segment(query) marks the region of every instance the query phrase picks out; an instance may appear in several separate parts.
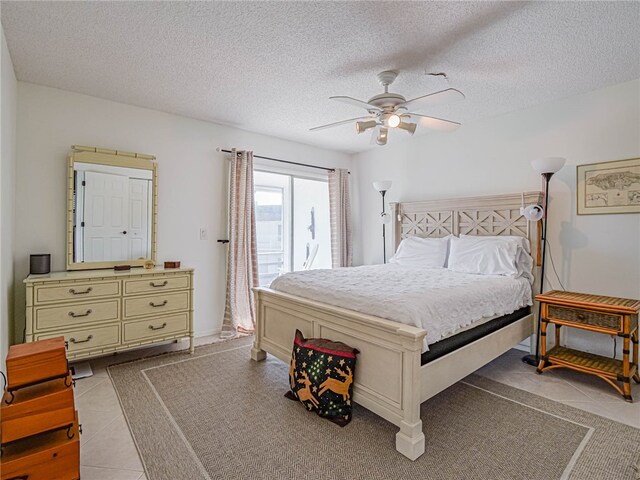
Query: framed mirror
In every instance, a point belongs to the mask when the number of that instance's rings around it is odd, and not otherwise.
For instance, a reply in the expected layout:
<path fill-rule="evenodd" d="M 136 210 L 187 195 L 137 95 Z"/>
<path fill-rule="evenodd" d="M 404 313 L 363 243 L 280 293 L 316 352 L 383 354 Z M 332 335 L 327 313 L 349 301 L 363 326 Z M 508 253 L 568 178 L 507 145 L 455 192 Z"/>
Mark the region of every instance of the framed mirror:
<path fill-rule="evenodd" d="M 67 270 L 111 268 L 117 265 L 143 266 L 147 260 L 156 261 L 157 191 L 157 166 L 154 156 L 135 153 L 74 145 L 69 156 L 68 165 L 67 220 Z"/>

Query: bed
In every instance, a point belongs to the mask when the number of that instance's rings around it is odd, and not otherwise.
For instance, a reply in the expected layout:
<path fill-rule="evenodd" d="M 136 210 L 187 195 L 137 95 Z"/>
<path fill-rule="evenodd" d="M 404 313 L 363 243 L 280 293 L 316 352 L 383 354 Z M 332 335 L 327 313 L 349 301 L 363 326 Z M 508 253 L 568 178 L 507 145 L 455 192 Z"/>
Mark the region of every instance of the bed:
<path fill-rule="evenodd" d="M 397 318 L 393 320 L 364 312 L 355 302 L 351 306 L 346 299 L 331 305 L 315 295 L 294 294 L 258 287 L 255 291 L 257 321 L 255 342 L 251 351 L 251 358 L 256 361 L 265 360 L 267 352 L 284 361 L 289 362 L 295 329 L 299 329 L 307 337 L 322 337 L 344 342 L 360 350 L 357 375 L 354 384 L 354 401 L 399 427 L 396 437 L 396 449 L 411 460 L 417 459 L 425 451 L 425 441 L 420 414 L 420 404 L 489 362 L 531 335 L 534 330 L 534 318 L 528 305 L 504 315 L 485 315 L 482 322 L 459 326 L 461 331 L 440 333 L 440 337 L 425 343 L 428 333 L 415 319 Z M 529 222 L 520 214 L 521 194 L 393 203 L 393 242 L 396 248 L 405 236 L 438 237 L 457 235 L 497 236 L 502 235 L 526 237 L 530 243 L 532 256 L 539 265 L 539 229 L 536 223 Z M 541 192 L 524 193 L 524 203 L 541 203 Z M 538 279 L 533 282 L 533 294 L 537 293 Z M 411 316 L 411 308 L 405 311 L 407 317 Z"/>

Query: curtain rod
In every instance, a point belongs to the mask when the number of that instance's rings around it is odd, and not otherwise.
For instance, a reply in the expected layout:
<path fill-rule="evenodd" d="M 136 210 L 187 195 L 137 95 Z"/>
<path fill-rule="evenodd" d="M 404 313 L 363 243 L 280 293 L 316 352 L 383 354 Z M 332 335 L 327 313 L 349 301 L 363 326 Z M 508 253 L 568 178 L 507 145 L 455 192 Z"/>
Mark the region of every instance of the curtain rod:
<path fill-rule="evenodd" d="M 314 165 L 290 161 L 269 157 L 257 155 L 254 154 L 254 158 L 258 158 L 288 164 L 306 167 L 319 169 L 324 170 L 329 172 L 333 172 L 337 169 L 333 168 L 325 167 Z M 232 153 L 232 151 L 218 147 L 216 150 L 219 152 L 228 153 Z"/>

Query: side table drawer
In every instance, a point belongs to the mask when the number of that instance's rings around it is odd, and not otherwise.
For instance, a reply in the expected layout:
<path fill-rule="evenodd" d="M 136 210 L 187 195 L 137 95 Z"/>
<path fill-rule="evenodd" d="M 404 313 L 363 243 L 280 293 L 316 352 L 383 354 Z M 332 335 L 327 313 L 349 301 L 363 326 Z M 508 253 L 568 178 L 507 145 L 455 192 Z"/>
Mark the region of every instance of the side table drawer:
<path fill-rule="evenodd" d="M 567 308 L 552 305 L 548 305 L 548 318 L 580 324 L 620 331 L 622 330 L 622 323 L 623 317 L 619 315 L 592 311 L 586 310 Z"/>

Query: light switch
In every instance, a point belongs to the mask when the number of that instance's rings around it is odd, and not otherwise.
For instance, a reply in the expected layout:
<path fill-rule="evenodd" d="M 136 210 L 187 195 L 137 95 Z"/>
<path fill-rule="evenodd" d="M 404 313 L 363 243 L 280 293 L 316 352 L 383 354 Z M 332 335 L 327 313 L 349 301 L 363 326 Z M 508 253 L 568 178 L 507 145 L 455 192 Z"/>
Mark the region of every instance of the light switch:
<path fill-rule="evenodd" d="M 200 230 L 200 240 L 207 240 L 208 238 L 208 234 L 206 229 L 202 228 Z"/>

